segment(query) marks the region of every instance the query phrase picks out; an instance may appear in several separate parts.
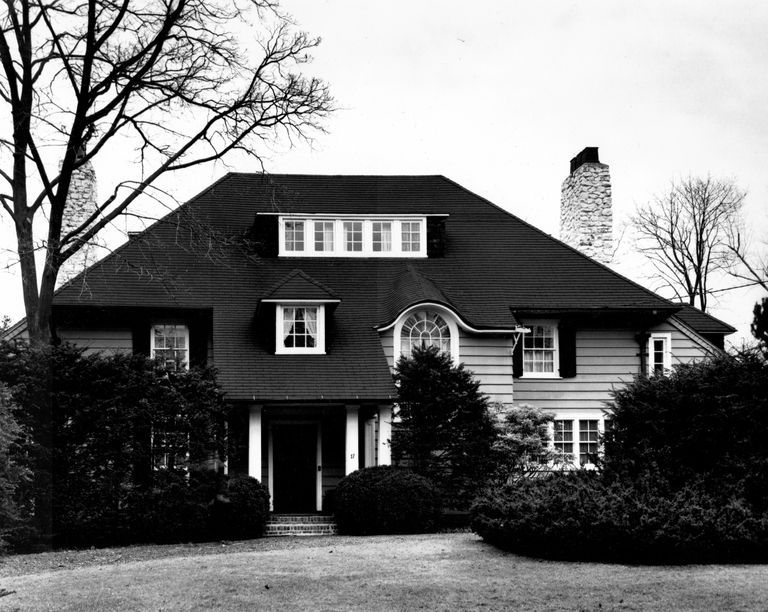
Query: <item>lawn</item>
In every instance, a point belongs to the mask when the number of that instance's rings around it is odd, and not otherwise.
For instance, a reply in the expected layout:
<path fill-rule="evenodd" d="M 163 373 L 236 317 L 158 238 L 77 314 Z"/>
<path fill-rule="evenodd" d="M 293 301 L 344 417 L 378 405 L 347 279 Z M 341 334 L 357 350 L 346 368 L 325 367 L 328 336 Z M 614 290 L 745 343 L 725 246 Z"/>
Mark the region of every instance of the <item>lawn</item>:
<path fill-rule="evenodd" d="M 101 610 L 347 610 L 460 610 L 465 609 L 592 610 L 765 610 L 768 606 L 768 565 L 650 567 L 540 561 L 498 551 L 470 533 L 380 537 L 278 538 L 226 545 L 158 546 L 82 551 L 68 551 L 6 558 L 0 564 L 0 590 L 16 592 L 0 597 L 0 609 Z"/>

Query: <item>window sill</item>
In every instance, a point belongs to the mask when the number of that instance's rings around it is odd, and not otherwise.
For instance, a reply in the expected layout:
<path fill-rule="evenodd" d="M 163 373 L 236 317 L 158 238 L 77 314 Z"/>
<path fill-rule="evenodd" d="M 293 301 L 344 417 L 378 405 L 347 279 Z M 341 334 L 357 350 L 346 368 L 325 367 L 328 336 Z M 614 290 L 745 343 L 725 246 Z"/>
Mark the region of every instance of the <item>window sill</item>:
<path fill-rule="evenodd" d="M 277 350 L 274 355 L 326 355 L 326 352 L 323 350 Z"/>
<path fill-rule="evenodd" d="M 536 379 L 555 380 L 559 380 L 563 378 L 557 374 L 535 373 L 525 373 L 519 378 L 529 380 Z"/>

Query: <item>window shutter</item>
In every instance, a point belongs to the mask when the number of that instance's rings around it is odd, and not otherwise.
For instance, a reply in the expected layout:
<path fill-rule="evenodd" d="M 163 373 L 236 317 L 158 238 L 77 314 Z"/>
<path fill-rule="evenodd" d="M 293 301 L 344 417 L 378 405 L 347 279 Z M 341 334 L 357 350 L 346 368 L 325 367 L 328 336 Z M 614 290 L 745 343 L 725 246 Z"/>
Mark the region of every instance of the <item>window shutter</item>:
<path fill-rule="evenodd" d="M 273 303 L 261 303 L 257 309 L 255 320 L 255 333 L 258 344 L 269 354 L 274 354 L 276 349 L 276 327 L 278 323 L 276 320 L 276 305 Z"/>
<path fill-rule="evenodd" d="M 134 354 L 149 356 L 151 348 L 150 343 L 150 333 L 151 333 L 149 321 L 145 319 L 141 319 L 134 322 L 132 326 L 132 350 Z"/>
<path fill-rule="evenodd" d="M 438 217 L 427 217 L 427 254 L 428 258 L 439 258 L 444 257 L 445 251 L 445 219 Z"/>
<path fill-rule="evenodd" d="M 559 357 L 559 373 L 562 378 L 570 378 L 576 376 L 576 353 L 575 330 L 571 324 L 566 322 L 562 322 L 558 327 Z"/>
<path fill-rule="evenodd" d="M 207 365 L 208 351 L 208 340 L 207 327 L 204 320 L 190 321 L 188 326 L 189 330 L 190 356 L 190 367 L 203 367 Z"/>
<path fill-rule="evenodd" d="M 513 377 L 520 378 L 523 374 L 523 338 L 521 334 L 518 341 L 515 346 L 513 353 Z"/>

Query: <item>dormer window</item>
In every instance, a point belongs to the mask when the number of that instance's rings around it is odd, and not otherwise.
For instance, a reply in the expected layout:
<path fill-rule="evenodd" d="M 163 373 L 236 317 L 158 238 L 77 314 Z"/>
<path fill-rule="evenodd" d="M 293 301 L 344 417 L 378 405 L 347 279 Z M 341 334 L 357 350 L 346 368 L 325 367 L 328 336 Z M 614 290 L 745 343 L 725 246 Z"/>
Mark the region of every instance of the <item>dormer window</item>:
<path fill-rule="evenodd" d="M 305 222 L 302 220 L 289 220 L 285 222 L 285 245 L 286 251 L 293 252 L 300 252 L 304 251 L 304 234 Z"/>
<path fill-rule="evenodd" d="M 317 257 L 399 257 L 406 258 L 427 257 L 427 230 L 426 215 L 406 215 L 402 217 L 389 217 L 381 215 L 373 215 L 354 218 L 308 215 L 304 216 L 279 216 L 279 256 Z"/>
<path fill-rule="evenodd" d="M 363 252 L 363 221 L 343 221 L 344 243 L 344 250 L 347 252 Z"/>
<path fill-rule="evenodd" d="M 372 221 L 372 250 L 376 253 L 389 253 L 392 249 L 392 221 Z"/>
<path fill-rule="evenodd" d="M 292 304 L 277 304 L 276 313 L 276 354 L 325 354 L 325 306 L 321 304 Z"/>
<path fill-rule="evenodd" d="M 334 251 L 334 221 L 314 221 L 315 243 L 315 252 L 320 253 L 328 253 Z"/>

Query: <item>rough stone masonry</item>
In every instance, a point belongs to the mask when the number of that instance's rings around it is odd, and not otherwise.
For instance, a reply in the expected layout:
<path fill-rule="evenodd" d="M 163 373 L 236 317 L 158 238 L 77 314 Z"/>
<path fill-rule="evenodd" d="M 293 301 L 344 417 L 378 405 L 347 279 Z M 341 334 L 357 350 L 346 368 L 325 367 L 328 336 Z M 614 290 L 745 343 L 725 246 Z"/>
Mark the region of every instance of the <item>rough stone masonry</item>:
<path fill-rule="evenodd" d="M 97 192 L 96 174 L 92 162 L 88 161 L 73 172 L 67 201 L 62 222 L 62 237 L 79 226 L 96 210 Z M 58 284 L 60 285 L 70 280 L 90 265 L 94 256 L 92 244 L 86 244 L 64 263 L 58 275 Z"/>
<path fill-rule="evenodd" d="M 562 184 L 561 197 L 561 240 L 599 262 L 606 264 L 611 261 L 613 248 L 613 236 L 612 199 L 609 166 L 599 162 L 597 147 L 587 147 L 571 160 L 571 172 Z"/>

